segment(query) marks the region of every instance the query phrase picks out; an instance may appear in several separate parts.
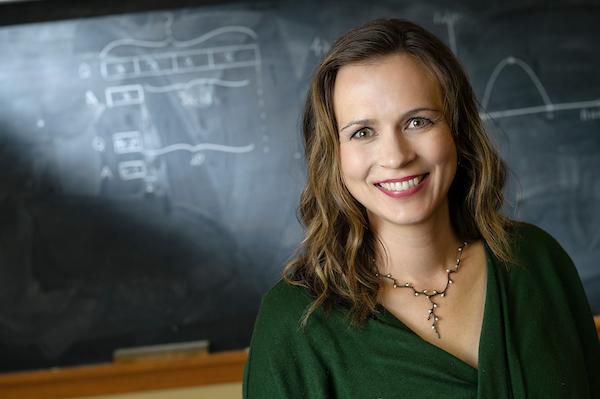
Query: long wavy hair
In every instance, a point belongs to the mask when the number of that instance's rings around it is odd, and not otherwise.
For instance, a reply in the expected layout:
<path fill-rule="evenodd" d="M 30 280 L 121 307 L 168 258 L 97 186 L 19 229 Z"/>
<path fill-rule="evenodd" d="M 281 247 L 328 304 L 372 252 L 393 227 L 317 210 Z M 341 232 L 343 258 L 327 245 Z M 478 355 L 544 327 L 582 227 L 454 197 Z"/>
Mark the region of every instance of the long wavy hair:
<path fill-rule="evenodd" d="M 418 25 L 407 20 L 381 19 L 369 22 L 350 31 L 335 42 L 314 73 L 304 109 L 303 132 L 307 173 L 307 182 L 300 199 L 298 216 L 306 231 L 306 237 L 299 249 L 297 257 L 286 266 L 283 276 L 290 282 L 307 288 L 315 299 L 306 312 L 303 322 L 321 305 L 328 311 L 332 307 L 344 306 L 350 309 L 351 324 L 358 325 L 373 313 L 378 300 L 379 286 L 374 263 L 377 239 L 370 228 L 365 208 L 353 198 L 345 186 L 340 168 L 338 128 L 333 105 L 333 93 L 337 72 L 347 65 L 380 59 L 395 54 L 409 54 L 426 69 L 440 86 L 443 100 L 443 114 L 449 122 L 456 146 L 460 165 L 448 194 L 451 224 L 460 238 L 468 240 L 482 238 L 498 258 L 510 262 L 511 257 L 506 230 L 507 219 L 498 212 L 505 201 L 502 193 L 507 173 L 507 167 L 489 138 L 488 132 L 479 115 L 478 103 L 468 78 L 460 63 L 446 44 L 434 35 Z"/>

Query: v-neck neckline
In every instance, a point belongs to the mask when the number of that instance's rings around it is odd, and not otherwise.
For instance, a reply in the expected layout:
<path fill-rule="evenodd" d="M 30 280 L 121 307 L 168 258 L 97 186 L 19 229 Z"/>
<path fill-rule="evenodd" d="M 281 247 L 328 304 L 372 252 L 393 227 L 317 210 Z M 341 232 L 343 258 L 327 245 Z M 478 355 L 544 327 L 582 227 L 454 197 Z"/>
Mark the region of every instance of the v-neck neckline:
<path fill-rule="evenodd" d="M 491 251 L 485 241 L 483 241 L 485 254 L 487 271 L 486 276 L 486 294 L 484 306 L 484 311 L 481 329 L 480 331 L 478 353 L 478 365 L 480 362 L 486 334 L 483 333 L 490 328 L 489 324 L 492 322 L 488 313 L 492 311 L 490 308 L 496 308 L 498 304 L 492 303 L 498 296 L 491 294 L 492 288 L 496 287 L 496 275 L 492 270 L 493 266 L 492 256 L 490 256 Z M 479 367 L 474 367 L 447 351 L 425 340 L 415 332 L 386 308 L 382 304 L 378 303 L 376 307 L 377 312 L 376 316 L 380 321 L 413 334 L 427 344 L 434 348 L 455 359 L 476 372 L 478 372 Z"/>

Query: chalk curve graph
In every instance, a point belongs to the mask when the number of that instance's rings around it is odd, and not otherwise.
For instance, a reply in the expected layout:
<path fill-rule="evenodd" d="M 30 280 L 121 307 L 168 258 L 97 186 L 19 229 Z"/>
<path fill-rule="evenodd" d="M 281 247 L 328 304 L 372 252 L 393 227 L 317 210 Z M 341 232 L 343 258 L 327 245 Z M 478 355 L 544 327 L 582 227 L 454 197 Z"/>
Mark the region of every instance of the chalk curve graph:
<path fill-rule="evenodd" d="M 502 60 L 496 67 L 492 73 L 487 83 L 482 101 L 482 105 L 484 109 L 487 107 L 493 87 L 499 75 L 504 68 L 509 65 L 515 65 L 521 68 L 531 79 L 539 93 L 545 105 L 549 106 L 553 105 L 546 91 L 538 77 L 529 65 L 522 60 L 512 56 L 509 56 Z"/>

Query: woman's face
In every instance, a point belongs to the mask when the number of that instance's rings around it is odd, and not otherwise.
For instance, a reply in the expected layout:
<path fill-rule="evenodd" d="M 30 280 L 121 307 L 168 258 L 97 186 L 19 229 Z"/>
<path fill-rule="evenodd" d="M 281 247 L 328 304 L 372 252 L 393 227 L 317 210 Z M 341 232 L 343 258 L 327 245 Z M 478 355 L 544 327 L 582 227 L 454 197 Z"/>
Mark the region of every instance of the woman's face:
<path fill-rule="evenodd" d="M 346 186 L 355 199 L 366 208 L 371 226 L 411 225 L 428 222 L 449 222 L 447 194 L 455 175 L 457 166 L 457 152 L 450 128 L 442 112 L 443 107 L 440 87 L 420 63 L 407 54 L 390 56 L 367 63 L 353 64 L 342 67 L 338 72 L 333 93 L 334 110 L 339 131 L 341 173 Z"/>

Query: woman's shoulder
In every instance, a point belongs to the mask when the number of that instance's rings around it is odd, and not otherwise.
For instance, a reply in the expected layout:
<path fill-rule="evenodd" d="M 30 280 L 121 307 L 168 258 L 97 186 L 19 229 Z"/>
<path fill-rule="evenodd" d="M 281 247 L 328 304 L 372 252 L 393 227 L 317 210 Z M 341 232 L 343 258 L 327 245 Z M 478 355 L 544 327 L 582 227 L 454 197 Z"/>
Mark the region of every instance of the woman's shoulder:
<path fill-rule="evenodd" d="M 541 228 L 535 225 L 526 222 L 518 221 L 512 221 L 507 227 L 508 232 L 510 237 L 511 237 L 516 241 L 526 241 L 535 240 L 536 242 L 540 240 L 545 243 L 550 243 L 552 244 L 556 242 L 552 236 L 547 232 Z"/>
<path fill-rule="evenodd" d="M 304 324 L 307 313 L 314 304 L 315 298 L 307 288 L 292 283 L 283 278 L 269 290 L 263 297 L 255 325 L 255 330 L 271 336 L 275 334 L 297 336 L 299 331 L 314 334 L 322 334 L 324 329 L 344 330 L 348 328 L 348 322 L 347 318 L 349 309 L 343 305 L 331 306 L 326 310 L 323 305 L 317 307 L 310 315 Z"/>
<path fill-rule="evenodd" d="M 306 289 L 300 286 L 294 285 L 285 279 L 281 279 L 263 296 L 257 320 L 257 324 L 268 325 L 268 329 L 278 327 L 296 329 L 300 326 L 300 322 L 308 306 L 312 303 L 313 299 Z"/>
<path fill-rule="evenodd" d="M 285 279 L 282 279 L 274 285 L 263 297 L 261 306 L 276 309 L 282 308 L 289 309 L 296 306 L 304 308 L 311 303 L 313 299 L 306 288 L 294 284 Z"/>
<path fill-rule="evenodd" d="M 507 228 L 513 250 L 517 256 L 539 256 L 563 254 L 567 254 L 557 240 L 550 234 L 539 227 L 529 223 L 523 222 L 512 222 Z"/>
<path fill-rule="evenodd" d="M 509 236 L 514 259 L 515 270 L 521 270 L 525 272 L 533 273 L 542 272 L 546 275 L 553 274 L 558 278 L 574 278 L 579 279 L 576 269 L 570 257 L 557 240 L 550 234 L 544 230 L 532 224 L 521 222 L 513 222 L 507 229 Z"/>

